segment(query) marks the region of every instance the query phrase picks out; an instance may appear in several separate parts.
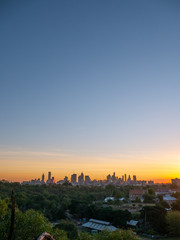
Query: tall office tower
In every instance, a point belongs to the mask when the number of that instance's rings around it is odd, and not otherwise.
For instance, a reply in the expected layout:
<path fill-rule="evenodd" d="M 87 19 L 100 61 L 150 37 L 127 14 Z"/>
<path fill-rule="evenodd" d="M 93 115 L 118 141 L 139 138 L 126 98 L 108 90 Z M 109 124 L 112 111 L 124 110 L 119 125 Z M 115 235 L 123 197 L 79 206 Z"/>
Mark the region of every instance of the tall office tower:
<path fill-rule="evenodd" d="M 126 181 L 126 173 L 125 175 L 125 183 Z"/>
<path fill-rule="evenodd" d="M 84 182 L 84 174 L 82 172 L 81 174 L 78 178 L 78 182 L 79 184 L 83 184 Z"/>
<path fill-rule="evenodd" d="M 91 181 L 90 177 L 89 176 L 85 176 L 85 184 L 89 184 Z"/>
<path fill-rule="evenodd" d="M 124 175 L 122 175 L 122 182 L 124 182 Z"/>
<path fill-rule="evenodd" d="M 116 178 L 115 175 L 115 171 L 112 176 L 112 181 L 114 182 Z"/>
<path fill-rule="evenodd" d="M 81 175 L 82 182 L 84 182 L 84 174 L 82 172 Z"/>
<path fill-rule="evenodd" d="M 51 178 L 51 172 L 48 172 L 48 179 L 50 182 Z"/>
<path fill-rule="evenodd" d="M 133 181 L 136 182 L 137 181 L 136 176 L 137 175 L 133 175 Z"/>
<path fill-rule="evenodd" d="M 44 182 L 45 177 L 43 172 L 42 177 L 42 182 Z"/>
<path fill-rule="evenodd" d="M 131 182 L 131 178 L 129 174 L 128 180 L 129 184 Z"/>
<path fill-rule="evenodd" d="M 110 173 L 107 177 L 107 181 L 110 182 L 111 181 L 111 177 Z"/>
<path fill-rule="evenodd" d="M 76 184 L 77 180 L 77 174 L 72 174 L 71 177 L 71 183 L 72 183 Z"/>

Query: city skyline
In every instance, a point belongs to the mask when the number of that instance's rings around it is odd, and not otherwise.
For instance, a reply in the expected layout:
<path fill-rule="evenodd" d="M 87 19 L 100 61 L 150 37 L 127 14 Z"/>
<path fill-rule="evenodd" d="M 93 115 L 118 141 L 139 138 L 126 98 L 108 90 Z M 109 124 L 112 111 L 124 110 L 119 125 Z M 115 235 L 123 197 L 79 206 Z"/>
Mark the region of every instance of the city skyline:
<path fill-rule="evenodd" d="M 12 181 L 21 181 L 34 178 L 41 172 L 53 171 L 55 178 L 69 176 L 73 172 L 87 172 L 95 179 L 104 179 L 109 172 L 127 172 L 132 175 L 136 174 L 141 179 L 149 178 L 157 182 L 168 182 L 174 177 L 180 178 L 180 112 L 179 108 L 180 96 L 180 66 L 180 29 L 180 2 L 164 0 L 154 1 L 133 0 L 121 1 L 116 0 L 82 1 L 29 1 L 18 0 L 14 2 L 2 2 L 0 8 L 0 28 L 1 32 L 0 43 L 1 56 L 0 61 L 1 68 L 0 77 L 1 81 L 0 94 L 0 178 Z"/>
<path fill-rule="evenodd" d="M 80 183 L 84 183 L 86 178 L 88 178 L 88 181 L 109 181 L 109 183 L 113 182 L 118 180 L 118 181 L 126 183 L 139 182 L 149 182 L 153 182 L 153 184 L 166 184 L 171 183 L 173 178 L 169 179 L 153 179 L 152 177 L 148 176 L 147 175 L 144 179 L 140 176 L 137 177 L 136 173 L 131 174 L 127 172 L 128 173 L 119 173 L 113 172 L 112 176 L 108 171 L 106 176 L 97 178 L 98 177 L 93 177 L 96 176 L 92 174 L 92 176 L 87 172 L 82 171 L 78 172 L 74 171 L 68 174 L 54 177 L 55 175 L 53 171 L 53 177 L 51 171 L 46 172 L 42 172 L 41 177 L 42 178 L 37 178 L 37 176 L 34 178 L 29 178 L 29 180 L 27 174 L 25 178 L 25 180 L 23 177 L 18 180 L 14 179 L 9 179 L 1 178 L 0 181 L 5 180 L 12 182 L 31 182 L 37 181 L 43 183 L 49 184 L 50 183 L 56 183 L 66 181 L 73 183 L 72 182 Z M 175 175 L 174 179 L 178 179 L 177 175 L 176 177 Z"/>
<path fill-rule="evenodd" d="M 63 177 L 63 179 L 56 179 L 52 175 L 51 171 L 48 171 L 47 178 L 44 173 L 42 173 L 42 177 L 29 180 L 30 181 L 22 181 L 21 184 L 28 184 L 32 185 L 43 184 L 56 184 L 71 183 L 73 186 L 80 185 L 98 186 L 107 185 L 111 184 L 119 186 L 127 185 L 140 186 L 144 186 L 148 185 L 151 186 L 157 184 L 168 184 L 170 183 L 175 185 L 180 186 L 180 179 L 178 178 L 171 179 L 170 182 L 166 183 L 162 182 L 154 182 L 151 178 L 151 180 L 147 179 L 143 179 L 143 180 L 138 178 L 137 175 L 123 174 L 119 176 L 114 172 L 111 176 L 110 172 L 106 177 L 105 179 L 94 179 L 90 176 L 81 172 L 81 174 L 76 174 L 78 173 L 73 172 L 70 177 L 66 176 Z"/>

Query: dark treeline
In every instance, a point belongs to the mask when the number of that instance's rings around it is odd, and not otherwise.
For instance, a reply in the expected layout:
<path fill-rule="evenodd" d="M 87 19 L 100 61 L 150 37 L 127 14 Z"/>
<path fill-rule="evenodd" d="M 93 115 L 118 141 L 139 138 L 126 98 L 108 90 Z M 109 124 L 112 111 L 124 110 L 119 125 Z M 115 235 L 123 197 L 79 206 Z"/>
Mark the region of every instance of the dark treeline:
<path fill-rule="evenodd" d="M 116 211 L 109 207 L 104 208 L 102 205 L 104 198 L 108 196 L 123 197 L 128 197 L 129 187 L 116 189 L 118 188 L 110 185 L 104 188 L 100 187 L 92 187 L 78 186 L 74 187 L 69 184 L 59 185 L 54 184 L 50 185 L 23 185 L 16 183 L 0 182 L 0 199 L 9 199 L 12 189 L 14 189 L 16 202 L 16 206 L 23 212 L 29 209 L 37 210 L 41 212 L 51 221 L 55 221 L 61 219 L 66 218 L 66 212 L 69 211 L 76 218 L 97 218 L 102 220 L 109 221 L 116 225 L 121 226 L 125 226 L 125 222 L 131 218 L 131 214 L 127 211 L 120 210 Z"/>
<path fill-rule="evenodd" d="M 139 221 L 139 226 L 136 230 L 137 233 L 158 234 L 168 234 L 176 236 L 180 236 L 180 193 L 173 194 L 177 199 L 177 201 L 171 205 L 171 210 L 167 211 L 170 206 L 162 198 L 162 196 L 155 197 L 154 189 L 146 187 L 148 191 L 144 196 L 144 202 L 150 206 L 144 205 L 138 199 L 133 203 L 128 200 L 129 190 L 136 187 L 130 186 L 117 187 L 113 185 L 108 185 L 104 187 L 82 186 L 73 186 L 68 183 L 61 185 L 54 184 L 46 185 L 22 185 L 19 183 L 12 183 L 1 181 L 0 184 L 0 216 L 2 211 L 6 217 L 10 215 L 8 214 L 2 209 L 6 209 L 5 205 L 11 206 L 10 199 L 12 189 L 14 188 L 16 209 L 18 209 L 18 215 L 16 211 L 16 222 L 18 222 L 17 218 L 22 219 L 25 223 L 26 216 L 30 216 L 34 214 L 34 219 L 37 218 L 37 213 L 42 214 L 49 223 L 59 223 L 59 229 L 65 230 L 69 235 L 74 227 L 72 223 L 77 226 L 80 220 L 93 218 L 110 222 L 116 227 L 126 229 L 127 227 L 127 221 L 133 219 Z M 129 206 L 139 206 L 139 212 L 133 213 L 123 208 L 124 205 Z M 111 196 L 115 198 L 114 203 L 112 200 L 106 204 L 102 201 L 106 198 Z M 0 222 L 5 230 L 6 229 L 4 217 L 3 217 Z M 124 198 L 123 203 L 118 200 L 122 197 Z M 55 235 L 54 230 L 51 230 Z M 71 239 L 73 237 L 67 236 Z M 7 217 L 7 222 L 9 221 Z"/>

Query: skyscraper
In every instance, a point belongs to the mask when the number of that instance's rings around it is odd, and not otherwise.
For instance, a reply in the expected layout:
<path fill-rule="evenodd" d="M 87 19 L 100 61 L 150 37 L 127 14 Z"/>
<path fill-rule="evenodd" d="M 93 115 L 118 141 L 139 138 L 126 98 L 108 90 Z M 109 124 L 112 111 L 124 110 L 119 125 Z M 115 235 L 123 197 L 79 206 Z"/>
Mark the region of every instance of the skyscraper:
<path fill-rule="evenodd" d="M 76 184 L 77 182 L 77 174 L 72 174 L 71 177 L 71 182 L 72 184 Z"/>
<path fill-rule="evenodd" d="M 44 172 L 42 175 L 42 181 L 40 182 L 44 183 L 44 178 L 45 180 Z"/>
<path fill-rule="evenodd" d="M 48 172 L 48 179 L 50 182 L 51 178 L 51 172 Z"/>
<path fill-rule="evenodd" d="M 84 182 L 84 174 L 82 172 L 81 174 L 78 178 L 78 182 L 79 184 L 83 184 Z"/>
<path fill-rule="evenodd" d="M 133 175 L 133 181 L 136 182 L 137 178 L 136 180 L 136 175 Z"/>
<path fill-rule="evenodd" d="M 85 184 L 89 184 L 91 181 L 90 177 L 89 176 L 85 176 Z"/>

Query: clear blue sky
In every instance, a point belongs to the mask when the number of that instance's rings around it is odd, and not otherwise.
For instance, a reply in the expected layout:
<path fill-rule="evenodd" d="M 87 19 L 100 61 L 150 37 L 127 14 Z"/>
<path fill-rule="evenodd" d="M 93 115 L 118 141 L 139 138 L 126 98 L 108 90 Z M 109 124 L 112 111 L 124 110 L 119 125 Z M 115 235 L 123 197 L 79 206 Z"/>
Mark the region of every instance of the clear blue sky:
<path fill-rule="evenodd" d="M 148 155 L 152 152 L 178 151 L 180 144 L 180 2 L 174 0 L 128 1 L 85 0 L 69 1 L 50 1 L 45 0 L 37 1 L 1 1 L 0 6 L 0 145 L 2 151 L 7 150 L 22 149 L 30 151 L 48 151 L 52 152 L 58 150 L 68 153 L 79 155 L 94 155 L 105 156 L 109 154 L 133 154 L 143 152 Z"/>

